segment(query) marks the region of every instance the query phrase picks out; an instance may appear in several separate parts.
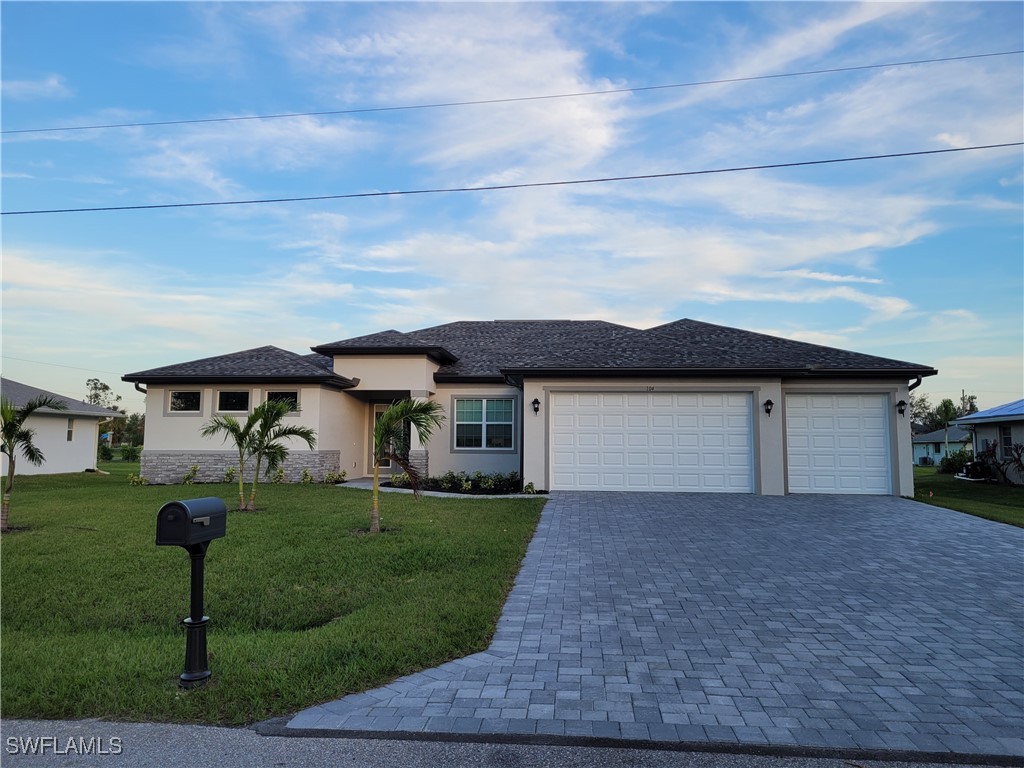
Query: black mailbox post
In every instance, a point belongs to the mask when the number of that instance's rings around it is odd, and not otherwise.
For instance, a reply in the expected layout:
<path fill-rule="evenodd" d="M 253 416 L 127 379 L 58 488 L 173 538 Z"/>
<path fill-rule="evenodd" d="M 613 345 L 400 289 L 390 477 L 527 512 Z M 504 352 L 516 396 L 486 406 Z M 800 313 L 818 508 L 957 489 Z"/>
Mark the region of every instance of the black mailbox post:
<path fill-rule="evenodd" d="M 203 599 L 204 591 L 204 559 L 210 541 L 226 535 L 226 507 L 221 499 L 214 497 L 197 499 L 169 502 L 160 507 L 157 518 L 156 544 L 162 546 L 181 546 L 189 552 L 191 563 L 191 586 L 190 615 L 183 620 L 187 630 L 186 637 L 185 670 L 180 676 L 180 687 L 190 688 L 205 682 L 211 675 L 208 665 L 206 630 L 209 619 L 204 613 Z"/>

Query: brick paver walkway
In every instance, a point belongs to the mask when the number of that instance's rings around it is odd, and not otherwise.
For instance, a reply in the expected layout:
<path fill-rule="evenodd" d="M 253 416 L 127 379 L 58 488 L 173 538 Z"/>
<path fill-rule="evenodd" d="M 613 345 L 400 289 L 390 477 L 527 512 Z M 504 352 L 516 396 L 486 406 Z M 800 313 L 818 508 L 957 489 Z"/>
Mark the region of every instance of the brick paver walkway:
<path fill-rule="evenodd" d="M 557 493 L 551 496 L 489 650 L 397 681 L 391 685 L 305 710 L 290 720 L 285 730 L 533 735 L 740 745 L 1024 756 L 1024 530 L 896 498 L 803 496 L 777 497 L 694 494 Z"/>

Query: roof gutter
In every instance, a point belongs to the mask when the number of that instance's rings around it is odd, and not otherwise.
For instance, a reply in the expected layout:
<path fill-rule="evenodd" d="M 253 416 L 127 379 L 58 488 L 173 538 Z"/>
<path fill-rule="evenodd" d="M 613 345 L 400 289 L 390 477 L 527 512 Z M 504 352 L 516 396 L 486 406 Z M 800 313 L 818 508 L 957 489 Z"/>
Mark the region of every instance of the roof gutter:
<path fill-rule="evenodd" d="M 502 369 L 502 374 L 507 378 L 512 376 L 584 378 L 603 377 L 614 378 L 637 377 L 670 377 L 675 378 L 720 376 L 733 378 L 762 376 L 827 378 L 832 377 L 900 377 L 915 376 L 919 383 L 923 376 L 937 375 L 937 371 L 933 369 L 894 369 L 788 368 L 710 368 L 698 369 L 676 368 L 548 368 L 514 369 Z"/>

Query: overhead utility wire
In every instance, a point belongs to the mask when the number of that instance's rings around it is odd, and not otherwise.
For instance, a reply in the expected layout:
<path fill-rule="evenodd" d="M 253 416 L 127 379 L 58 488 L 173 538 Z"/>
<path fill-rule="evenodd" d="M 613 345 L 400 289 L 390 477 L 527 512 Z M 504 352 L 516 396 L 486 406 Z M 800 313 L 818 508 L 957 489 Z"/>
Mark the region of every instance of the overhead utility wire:
<path fill-rule="evenodd" d="M 1024 146 L 1024 142 L 1009 143 L 840 158 L 689 171 L 596 178 L 469 187 L 435 188 L 279 198 L 181 203 L 11 211 L 0 212 L 2 216 L 89 212 L 141 210 L 226 206 L 350 199 L 420 195 L 445 193 L 476 192 L 589 184 L 669 178 L 832 164 L 872 160 L 941 154 L 1019 146 Z"/>
<path fill-rule="evenodd" d="M 356 108 L 343 110 L 300 112 L 261 115 L 140 122 L 3 130 L 0 134 L 15 134 L 88 130 L 135 127 L 147 127 L 274 119 L 311 116 L 315 117 L 416 110 L 569 98 L 626 93 L 633 93 L 719 84 L 725 84 L 814 75 L 848 72 L 893 67 L 946 62 L 1021 54 L 1024 50 L 1009 51 L 845 67 L 691 82 L 560 94 L 435 103 L 385 107 Z"/>

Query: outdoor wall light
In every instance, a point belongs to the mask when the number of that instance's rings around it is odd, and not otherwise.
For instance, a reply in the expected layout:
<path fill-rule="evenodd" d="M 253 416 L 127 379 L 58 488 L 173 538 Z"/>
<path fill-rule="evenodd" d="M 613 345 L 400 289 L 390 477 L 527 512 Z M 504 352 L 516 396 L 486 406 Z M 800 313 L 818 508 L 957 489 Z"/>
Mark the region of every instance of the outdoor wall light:
<path fill-rule="evenodd" d="M 535 398 L 532 403 L 533 410 L 535 414 L 539 414 L 540 407 L 540 403 L 539 399 Z"/>
<path fill-rule="evenodd" d="M 769 418 L 774 407 L 774 403 L 770 398 L 764 402 L 764 411 Z"/>
<path fill-rule="evenodd" d="M 899 414 L 904 417 L 907 409 L 908 404 L 905 400 L 901 400 L 896 403 L 896 408 Z"/>

